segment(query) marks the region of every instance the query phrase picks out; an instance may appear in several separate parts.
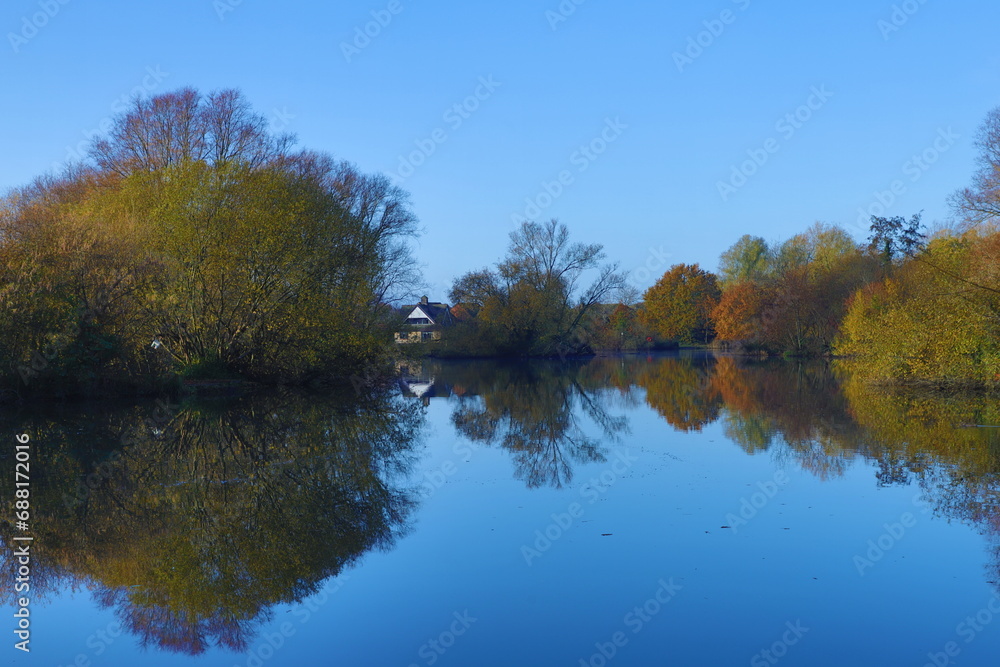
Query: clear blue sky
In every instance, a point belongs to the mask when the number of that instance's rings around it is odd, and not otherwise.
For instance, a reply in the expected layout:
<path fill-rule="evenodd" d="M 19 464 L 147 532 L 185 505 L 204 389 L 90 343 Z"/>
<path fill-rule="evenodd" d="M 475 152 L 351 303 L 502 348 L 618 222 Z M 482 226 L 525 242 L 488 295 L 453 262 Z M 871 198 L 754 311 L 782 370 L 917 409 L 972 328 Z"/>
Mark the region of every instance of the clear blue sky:
<path fill-rule="evenodd" d="M 902 185 L 886 215 L 908 215 L 924 209 L 926 222 L 947 218 L 947 194 L 968 183 L 974 167 L 973 134 L 987 112 L 1000 103 L 1000 51 L 995 47 L 1000 5 L 982 0 L 896 2 L 874 0 L 815 3 L 732 0 L 680 3 L 565 0 L 560 15 L 560 0 L 510 0 L 501 4 L 418 0 L 327 2 L 244 0 L 185 0 L 99 3 L 80 0 L 7 0 L 0 11 L 0 64 L 7 102 L 2 106 L 0 188 L 19 185 L 52 168 L 119 106 L 118 100 L 145 83 L 154 93 L 190 85 L 205 91 L 234 86 L 307 147 L 330 152 L 367 170 L 400 173 L 401 157 L 434 145 L 434 152 L 402 180 L 425 230 L 417 250 L 433 297 L 442 299 L 455 276 L 492 263 L 503 253 L 516 214 L 549 188 L 559 196 L 540 199 L 539 220 L 555 217 L 568 224 L 577 240 L 600 243 L 624 269 L 657 268 L 633 274 L 639 286 L 649 286 L 669 263 L 696 262 L 714 270 L 720 253 L 745 232 L 783 240 L 817 220 L 842 224 L 861 238 L 858 209 L 878 202 L 874 193 Z M 719 181 L 732 183 L 733 168 L 749 159 L 748 150 L 768 159 L 736 190 L 720 194 Z M 376 18 L 387 24 L 367 26 L 376 37 L 355 42 L 357 31 Z M 462 114 L 448 110 L 478 92 L 482 100 L 471 100 Z M 926 150 L 934 163 L 918 165 L 909 161 Z M 796 111 L 805 122 L 778 122 Z M 579 152 L 593 141 L 602 154 Z"/>

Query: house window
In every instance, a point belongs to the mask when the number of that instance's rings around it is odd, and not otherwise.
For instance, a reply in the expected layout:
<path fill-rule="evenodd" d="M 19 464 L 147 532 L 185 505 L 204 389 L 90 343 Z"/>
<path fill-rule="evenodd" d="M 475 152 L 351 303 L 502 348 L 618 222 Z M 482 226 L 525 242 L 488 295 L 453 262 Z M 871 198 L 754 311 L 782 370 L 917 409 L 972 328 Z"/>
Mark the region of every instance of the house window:
<path fill-rule="evenodd" d="M 428 325 L 432 322 L 427 318 L 412 318 L 408 320 L 410 325 Z"/>
<path fill-rule="evenodd" d="M 433 332 L 421 332 L 421 340 L 424 341 L 432 340 L 434 335 Z"/>

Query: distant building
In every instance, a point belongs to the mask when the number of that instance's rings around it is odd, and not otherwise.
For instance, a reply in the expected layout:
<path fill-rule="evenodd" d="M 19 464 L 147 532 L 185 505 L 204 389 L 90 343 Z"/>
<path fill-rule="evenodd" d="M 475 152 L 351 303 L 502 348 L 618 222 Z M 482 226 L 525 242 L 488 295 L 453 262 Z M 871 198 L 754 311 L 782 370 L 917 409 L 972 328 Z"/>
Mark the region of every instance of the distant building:
<path fill-rule="evenodd" d="M 402 306 L 401 311 L 406 314 L 406 330 L 395 332 L 395 342 L 401 344 L 441 340 L 442 328 L 449 326 L 455 321 L 450 306 L 444 303 L 436 302 L 429 302 L 428 297 L 424 295 L 418 304 Z"/>

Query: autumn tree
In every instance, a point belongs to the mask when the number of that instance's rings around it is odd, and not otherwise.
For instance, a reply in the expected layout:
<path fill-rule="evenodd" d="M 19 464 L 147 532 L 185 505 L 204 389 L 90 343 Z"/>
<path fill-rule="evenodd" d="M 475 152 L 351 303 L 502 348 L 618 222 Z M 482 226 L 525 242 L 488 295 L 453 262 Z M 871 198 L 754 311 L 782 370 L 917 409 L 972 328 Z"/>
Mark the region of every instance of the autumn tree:
<path fill-rule="evenodd" d="M 805 233 L 793 237 L 786 245 L 795 242 L 801 254 L 801 261 L 776 274 L 763 289 L 763 305 L 760 312 L 761 337 L 773 350 L 802 355 L 815 355 L 829 352 L 844 313 L 846 301 L 854 291 L 877 277 L 878 273 L 873 260 L 863 254 L 859 246 L 847 232 L 835 226 L 815 222 Z"/>
<path fill-rule="evenodd" d="M 828 353 L 838 331 L 847 300 L 856 289 L 879 277 L 875 259 L 864 254 L 851 236 L 840 227 L 815 222 L 810 228 L 779 245 L 771 255 L 769 273 L 728 284 L 712 317 L 720 340 L 738 342 L 772 352 L 812 355 Z M 748 241 L 733 247 L 745 249 L 737 254 L 731 248 L 723 258 L 723 263 L 732 262 L 733 257 L 748 255 L 745 248 L 754 247 Z M 750 275 L 744 270 L 737 275 Z"/>
<path fill-rule="evenodd" d="M 835 327 L 836 320 L 827 316 L 828 311 L 823 294 L 823 284 L 810 275 L 807 267 L 800 267 L 784 274 L 767 287 L 761 314 L 761 337 L 772 351 L 799 355 L 823 353 L 825 323 L 833 321 Z"/>
<path fill-rule="evenodd" d="M 643 312 L 644 321 L 662 337 L 683 343 L 708 342 L 712 336 L 711 313 L 719 302 L 720 292 L 715 275 L 703 270 L 697 265 L 678 264 L 671 267 L 644 295 L 645 308 Z"/>
<path fill-rule="evenodd" d="M 838 353 L 856 358 L 855 371 L 866 380 L 884 383 L 907 383 L 941 385 L 969 385 L 995 387 L 1000 376 L 1000 326 L 1000 272 L 996 259 L 1000 250 L 1000 235 L 981 226 L 962 233 L 942 233 L 932 239 L 918 258 L 904 263 L 889 277 L 857 292 L 851 300 L 836 347 Z"/>
<path fill-rule="evenodd" d="M 769 278 L 776 279 L 797 269 L 808 266 L 815 270 L 824 270 L 830 268 L 839 262 L 842 257 L 857 252 L 858 246 L 852 236 L 840 227 L 817 221 L 805 231 L 795 235 L 771 250 Z"/>
<path fill-rule="evenodd" d="M 388 303 L 406 294 L 419 279 L 409 243 L 418 228 L 406 194 L 382 175 L 364 174 L 351 164 L 309 151 L 291 152 L 291 137 L 277 136 L 236 90 L 202 95 L 190 88 L 133 102 L 91 146 L 91 162 L 11 192 L 0 205 L 0 276 L 0 354 L 9 372 L 46 370 L 56 386 L 67 387 L 114 374 L 120 379 L 171 370 L 237 373 L 263 380 L 304 381 L 384 360 L 390 355 Z M 16 318 L 22 326 L 5 326 Z"/>
<path fill-rule="evenodd" d="M 702 360 L 682 357 L 658 359 L 653 363 L 643 364 L 634 374 L 636 384 L 644 389 L 646 403 L 677 430 L 685 432 L 700 431 L 718 418 L 722 404 L 720 395 L 712 383 L 712 365 Z"/>
<path fill-rule="evenodd" d="M 720 299 L 710 315 L 718 339 L 722 341 L 737 341 L 756 345 L 763 341 L 763 328 L 761 322 L 761 313 L 766 299 L 765 290 L 753 283 L 745 282 L 730 286 L 722 292 Z"/>
<path fill-rule="evenodd" d="M 653 332 L 645 323 L 641 314 L 643 309 L 619 303 L 615 306 L 605 305 L 594 311 L 594 317 L 588 328 L 588 341 L 595 350 L 612 350 L 619 351 L 649 348 L 653 346 Z"/>
<path fill-rule="evenodd" d="M 617 294 L 625 285 L 625 280 L 615 264 L 604 263 L 604 253 L 601 244 L 570 243 L 568 227 L 553 219 L 546 223 L 526 222 L 510 234 L 507 256 L 495 267 L 467 273 L 455 281 L 449 295 L 453 302 L 461 304 L 476 314 L 478 332 L 495 340 L 499 353 L 543 356 L 576 351 L 583 347 L 579 332 L 586 317 L 596 305 Z M 596 270 L 596 278 L 584 288 L 580 283 L 582 274 Z"/>
<path fill-rule="evenodd" d="M 92 197 L 114 185 L 100 173 L 87 169 L 75 169 L 67 174 L 36 179 L 31 185 L 11 191 L 0 203 L 0 357 L 5 371 L 15 376 L 21 384 L 39 391 L 66 393 L 98 389 L 104 381 L 127 383 L 143 374 L 143 360 L 128 355 L 142 337 L 140 317 L 141 293 L 159 267 L 158 262 L 141 251 L 142 233 L 133 219 L 106 220 L 92 207 Z"/>

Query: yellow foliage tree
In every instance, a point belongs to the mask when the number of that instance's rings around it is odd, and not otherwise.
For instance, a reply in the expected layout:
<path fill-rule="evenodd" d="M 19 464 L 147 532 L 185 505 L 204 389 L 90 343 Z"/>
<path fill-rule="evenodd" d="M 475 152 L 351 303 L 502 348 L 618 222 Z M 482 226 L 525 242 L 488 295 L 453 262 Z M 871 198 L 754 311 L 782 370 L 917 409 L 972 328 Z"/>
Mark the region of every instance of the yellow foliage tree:
<path fill-rule="evenodd" d="M 996 261 L 1000 235 L 976 230 L 960 235 L 944 235 L 931 241 L 924 252 L 895 270 L 893 277 L 857 292 L 851 300 L 836 347 L 837 352 L 854 358 L 853 369 L 865 380 L 882 383 L 912 383 L 944 386 L 965 384 L 993 386 L 1000 384 L 1000 320 L 1000 295 Z"/>

